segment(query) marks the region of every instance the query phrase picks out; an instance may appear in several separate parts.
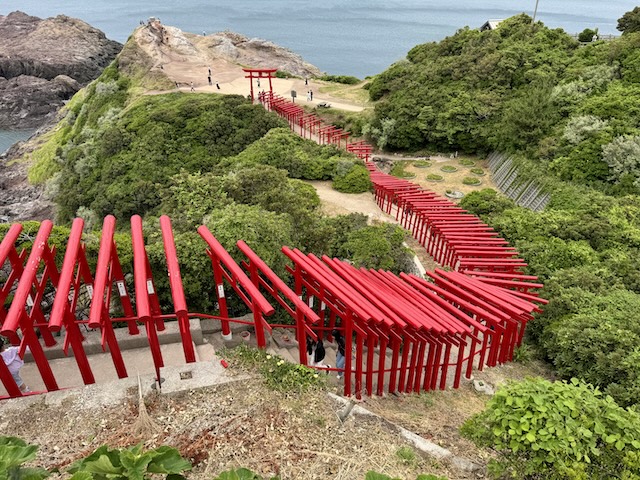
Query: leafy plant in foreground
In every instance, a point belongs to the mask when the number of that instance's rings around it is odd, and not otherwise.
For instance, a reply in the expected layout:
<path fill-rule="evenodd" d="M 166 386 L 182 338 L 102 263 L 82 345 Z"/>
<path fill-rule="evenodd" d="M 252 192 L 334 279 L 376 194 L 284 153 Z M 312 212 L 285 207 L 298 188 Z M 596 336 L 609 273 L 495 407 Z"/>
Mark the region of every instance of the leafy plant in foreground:
<path fill-rule="evenodd" d="M 93 453 L 87 457 L 76 462 L 67 470 L 73 474 L 72 480 L 142 480 L 150 478 L 149 474 L 166 474 L 167 480 L 176 480 L 185 478 L 180 473 L 191 469 L 191 464 L 180 456 L 179 452 L 174 447 L 162 446 L 151 450 L 143 451 L 141 443 L 136 446 L 125 449 L 110 449 L 105 445 L 101 446 Z"/>
<path fill-rule="evenodd" d="M 28 445 L 21 439 L 14 437 L 0 437 L 0 480 L 40 480 L 45 478 L 50 474 L 42 468 L 28 468 L 22 467 L 23 464 L 36 458 L 37 445 Z"/>
<path fill-rule="evenodd" d="M 468 420 L 462 427 L 462 434 L 480 446 L 491 447 L 499 456 L 489 463 L 490 472 L 496 477 L 504 476 L 521 479 L 609 479 L 614 478 L 635 479 L 640 478 L 640 414 L 618 406 L 610 396 L 604 397 L 598 389 L 574 379 L 570 382 L 551 382 L 541 379 L 529 379 L 521 382 L 514 382 L 499 390 L 489 403 L 486 410 Z"/>

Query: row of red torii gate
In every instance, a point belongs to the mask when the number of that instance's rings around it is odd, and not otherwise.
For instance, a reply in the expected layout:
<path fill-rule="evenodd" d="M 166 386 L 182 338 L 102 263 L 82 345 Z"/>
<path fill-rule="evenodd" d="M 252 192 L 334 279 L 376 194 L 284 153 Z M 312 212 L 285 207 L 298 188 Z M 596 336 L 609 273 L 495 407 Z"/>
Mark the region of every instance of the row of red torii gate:
<path fill-rule="evenodd" d="M 364 141 L 348 143 L 348 133 L 322 123 L 321 119 L 271 92 L 271 70 L 246 69 L 249 78 L 269 78 L 269 92 L 259 93 L 258 101 L 287 120 L 292 130 L 321 142 L 337 144 L 364 160 L 371 176 L 377 204 L 406 228 L 444 269 L 427 272 L 426 277 L 357 268 L 345 261 L 324 256 L 320 257 L 283 246 L 282 253 L 289 259 L 292 287 L 282 280 L 240 239 L 236 245 L 244 260 L 238 264 L 204 225 L 197 229 L 212 266 L 212 288 L 218 300 L 218 314 L 194 312 L 187 306 L 170 218 L 159 218 L 172 300 L 171 313 L 162 312 L 144 241 L 141 217 L 130 218 L 133 265 L 121 265 L 115 238 L 116 218 L 105 217 L 95 270 L 90 269 L 82 239 L 83 219 L 74 220 L 61 266 L 56 264 L 56 247 L 49 239 L 54 224 L 43 221 L 29 252 L 15 247 L 23 227 L 14 223 L 0 242 L 0 332 L 24 355 L 29 348 L 48 392 L 60 389 L 44 351 L 57 343 L 54 333 L 63 332 L 64 354 L 74 357 L 84 384 L 96 383 L 84 346 L 81 325 L 100 330 L 103 350 L 108 351 L 119 379 L 129 376 L 114 331 L 114 323 L 126 323 L 129 335 L 141 335 L 139 327 L 143 325 L 158 380 L 164 363 L 158 337 L 168 321 L 178 322 L 186 364 L 196 361 L 189 325 L 191 317 L 219 320 L 224 338 L 231 338 L 231 322 L 248 323 L 254 328 L 258 348 L 266 348 L 273 327 L 294 329 L 300 363 L 307 365 L 306 339 L 333 341 L 330 333 L 337 328 L 348 340 L 345 347 L 344 394 L 348 396 L 420 391 L 459 386 L 462 376 L 470 377 L 473 370 L 510 361 L 524 337 L 526 325 L 547 301 L 538 297 L 536 277 L 522 273 L 527 263 L 490 227 L 455 204 L 408 181 L 379 172 L 369 159 L 373 148 Z M 251 310 L 252 322 L 230 317 L 227 302 L 234 294 Z M 10 398 L 23 396 L 5 364 L 0 361 L 0 378 Z M 293 325 L 266 321 L 275 311 L 272 304 L 281 306 L 293 319 Z M 88 316 L 80 313 L 77 300 L 84 291 L 91 298 Z M 54 292 L 53 306 L 45 308 L 44 296 Z M 133 286 L 125 282 L 125 271 L 133 273 Z M 113 317 L 113 311 L 123 311 L 123 316 Z"/>
<path fill-rule="evenodd" d="M 48 392 L 59 388 L 44 351 L 57 342 L 54 333 L 62 331 L 65 354 L 73 356 L 85 384 L 96 383 L 83 343 L 82 325 L 101 330 L 102 347 L 110 353 L 118 378 L 129 376 L 114 331 L 114 322 L 126 322 L 129 335 L 141 335 L 140 326 L 144 328 L 158 379 L 164 364 L 158 338 L 167 321 L 178 321 L 186 363 L 196 362 L 189 327 L 189 318 L 208 318 L 220 321 L 224 338 L 231 336 L 230 322 L 248 322 L 228 316 L 228 296 L 236 295 L 250 310 L 258 348 L 266 348 L 273 327 L 292 328 L 299 347 L 299 362 L 307 365 L 306 338 L 332 340 L 330 332 L 337 327 L 351 342 L 346 342 L 344 395 L 355 395 L 444 389 L 449 381 L 457 389 L 463 376 L 470 377 L 473 368 L 492 366 L 512 360 L 515 347 L 521 343 L 527 323 L 544 302 L 534 291 L 543 286 L 521 271 L 525 264 L 495 231 L 449 201 L 408 182 L 376 171 L 368 162 L 379 206 L 399 219 L 441 264 L 451 268 L 427 272 L 427 278 L 359 268 L 339 259 L 317 256 L 284 246 L 281 251 L 290 261 L 291 287 L 281 279 L 241 240 L 236 244 L 245 259 L 238 264 L 204 225 L 197 229 L 212 266 L 212 288 L 219 300 L 217 315 L 191 311 L 186 302 L 170 218 L 159 218 L 172 298 L 172 313 L 162 313 L 144 242 L 142 220 L 138 215 L 131 218 L 132 265 L 121 265 L 115 238 L 116 219 L 109 215 L 104 221 L 95 270 L 90 269 L 82 239 L 83 220 L 74 220 L 61 266 L 55 264 L 56 246 L 49 243 L 53 223 L 43 220 L 29 253 L 15 247 L 23 225 L 13 224 L 0 243 L 0 263 L 4 273 L 0 279 L 0 333 L 20 348 L 21 356 L 29 348 Z M 4 363 L 0 361 L 0 379 L 10 397 L 23 396 Z M 294 319 L 293 325 L 278 325 L 267 322 L 277 303 Z M 92 298 L 88 317 L 78 312 L 78 297 L 85 291 Z M 50 310 L 43 309 L 43 297 L 51 291 L 56 293 Z M 133 293 L 125 280 L 125 270 L 133 273 Z M 124 316 L 113 317 L 116 304 Z"/>

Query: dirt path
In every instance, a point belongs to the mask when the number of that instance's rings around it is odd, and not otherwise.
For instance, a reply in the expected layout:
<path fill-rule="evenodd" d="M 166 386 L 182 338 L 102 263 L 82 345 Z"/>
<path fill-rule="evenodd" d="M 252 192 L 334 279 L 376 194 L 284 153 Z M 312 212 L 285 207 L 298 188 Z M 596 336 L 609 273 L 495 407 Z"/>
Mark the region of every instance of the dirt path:
<path fill-rule="evenodd" d="M 316 190 L 322 203 L 322 212 L 329 216 L 334 216 L 353 213 L 361 213 L 366 215 L 373 220 L 392 223 L 397 223 L 394 217 L 392 217 L 382 212 L 376 203 L 372 193 L 368 192 L 357 194 L 348 194 L 339 192 L 333 189 L 330 181 L 308 181 Z"/>
<path fill-rule="evenodd" d="M 165 26 L 165 39 L 161 44 L 146 33 L 144 29 L 138 29 L 135 33 L 138 44 L 155 62 L 154 70 L 161 70 L 172 81 L 178 85 L 176 91 L 191 93 L 191 83 L 195 93 L 236 94 L 246 96 L 250 94 L 250 85 L 243 68 L 248 66 L 232 62 L 214 55 L 210 37 L 185 33 L 175 27 Z M 320 91 L 327 83 L 308 78 L 306 85 L 304 78 L 273 78 L 272 83 L 274 93 L 290 99 L 292 90 L 297 92 L 297 103 L 314 106 L 322 102 L 329 102 L 333 108 L 356 112 L 364 110 L 361 104 Z M 269 90 L 268 79 L 262 79 L 260 85 L 254 79 L 254 94 L 262 90 Z M 307 100 L 307 90 L 313 90 L 313 101 Z M 167 91 L 151 91 L 147 94 L 163 94 Z M 207 79 L 211 70 L 211 86 Z M 274 60 L 274 68 L 278 67 Z"/>

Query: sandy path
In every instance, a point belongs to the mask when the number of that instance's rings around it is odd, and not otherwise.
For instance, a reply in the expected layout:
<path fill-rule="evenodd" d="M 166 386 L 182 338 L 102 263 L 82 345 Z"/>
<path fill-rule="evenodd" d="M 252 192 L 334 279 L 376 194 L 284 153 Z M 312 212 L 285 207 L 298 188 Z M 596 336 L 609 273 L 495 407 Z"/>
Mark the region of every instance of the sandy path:
<path fill-rule="evenodd" d="M 196 93 L 236 94 L 246 96 L 250 94 L 249 79 L 245 78 L 244 66 L 211 55 L 207 49 L 206 37 L 192 34 L 184 34 L 180 30 L 166 26 L 167 39 L 164 44 L 139 42 L 140 46 L 157 61 L 155 69 L 161 71 L 180 86 L 175 90 L 190 93 L 192 81 Z M 362 104 L 353 103 L 320 91 L 325 82 L 308 79 L 308 85 L 305 85 L 305 80 L 300 78 L 273 78 L 272 83 L 274 93 L 290 99 L 292 90 L 297 92 L 296 103 L 311 106 L 324 102 L 330 103 L 333 108 L 355 112 L 364 110 Z M 268 90 L 269 84 L 267 79 L 262 79 L 259 87 L 254 79 L 254 95 L 260 90 Z M 307 90 L 313 90 L 313 101 L 307 101 Z M 209 68 L 212 73 L 212 85 L 208 84 Z M 151 91 L 147 94 L 163 94 L 167 91 Z"/>
<path fill-rule="evenodd" d="M 308 181 L 316 190 L 322 203 L 322 209 L 325 214 L 329 216 L 334 216 L 353 213 L 361 213 L 366 215 L 372 220 L 393 223 L 397 223 L 394 217 L 388 215 L 380 210 L 374 199 L 374 195 L 369 192 L 354 194 L 341 193 L 333 189 L 330 181 Z"/>

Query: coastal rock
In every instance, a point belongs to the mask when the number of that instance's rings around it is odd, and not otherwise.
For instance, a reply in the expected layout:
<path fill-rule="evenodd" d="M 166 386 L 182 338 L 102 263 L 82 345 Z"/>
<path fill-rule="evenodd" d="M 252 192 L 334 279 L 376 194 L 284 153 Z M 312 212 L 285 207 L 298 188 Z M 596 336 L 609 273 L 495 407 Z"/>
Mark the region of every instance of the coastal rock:
<path fill-rule="evenodd" d="M 313 65 L 307 62 L 299 55 L 270 41 L 254 38 L 249 38 L 237 33 L 225 31 L 202 37 L 199 41 L 200 45 L 206 48 L 212 56 L 222 58 L 226 60 L 244 65 L 250 65 L 254 68 L 274 68 L 299 77 L 314 77 L 322 75 L 321 71 Z"/>
<path fill-rule="evenodd" d="M 40 145 L 37 139 L 40 134 L 51 128 L 51 124 L 46 127 L 42 127 L 39 131 L 35 132 L 30 140 L 17 143 L 6 152 L 0 155 L 0 223 L 7 223 L 19 220 L 40 220 L 54 217 L 55 206 L 46 196 L 43 185 L 32 185 L 27 180 L 29 164 L 25 162 L 16 162 L 15 159 L 20 158 L 27 153 L 31 152 Z"/>
<path fill-rule="evenodd" d="M 8 79 L 0 78 L 0 129 L 12 129 L 18 126 L 22 128 L 35 128 L 43 124 L 43 122 L 53 120 L 59 108 L 81 88 L 81 84 L 72 78 L 65 75 L 59 75 L 50 81 L 45 79 L 27 75 L 21 75 Z"/>
<path fill-rule="evenodd" d="M 79 20 L 62 15 L 44 20 L 18 11 L 0 17 L 0 128 L 31 128 L 41 125 L 52 118 L 63 103 L 84 84 L 96 78 L 121 50 L 122 45 L 105 37 L 104 33 Z"/>

